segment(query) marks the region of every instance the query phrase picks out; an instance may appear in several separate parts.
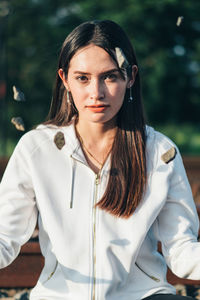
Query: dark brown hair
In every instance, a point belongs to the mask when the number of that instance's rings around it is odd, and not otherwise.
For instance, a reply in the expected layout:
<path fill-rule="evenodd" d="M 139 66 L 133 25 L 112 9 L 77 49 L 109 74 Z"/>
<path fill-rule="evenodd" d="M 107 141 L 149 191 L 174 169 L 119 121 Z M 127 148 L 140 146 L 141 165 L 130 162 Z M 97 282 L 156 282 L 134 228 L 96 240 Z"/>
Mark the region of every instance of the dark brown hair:
<path fill-rule="evenodd" d="M 113 145 L 111 155 L 111 166 L 108 184 L 105 192 L 102 198 L 96 205 L 98 207 L 110 213 L 115 216 L 127 218 L 131 216 L 141 200 L 146 187 L 146 164 L 145 147 L 146 141 L 144 117 L 141 96 L 139 71 L 136 76 L 134 84 L 131 88 L 134 99 L 132 104 L 128 102 L 129 89 L 127 90 L 125 96 L 123 104 L 117 116 L 117 131 Z M 58 69 L 62 68 L 67 76 L 70 59 L 79 49 L 92 43 L 102 48 L 109 53 L 119 67 L 115 57 L 112 52 L 117 47 L 121 49 L 125 55 L 129 65 L 126 71 L 129 77 L 131 77 L 132 66 L 137 64 L 136 57 L 132 46 L 127 36 L 120 26 L 112 21 L 106 20 L 102 21 L 92 21 L 83 23 L 74 29 L 68 36 L 63 44 L 59 60 Z M 75 105 L 68 105 L 66 99 L 66 91 L 62 81 L 57 73 L 56 82 L 51 106 L 48 118 L 47 124 L 54 124 L 58 126 L 64 126 L 68 125 L 74 116 L 78 115 Z"/>

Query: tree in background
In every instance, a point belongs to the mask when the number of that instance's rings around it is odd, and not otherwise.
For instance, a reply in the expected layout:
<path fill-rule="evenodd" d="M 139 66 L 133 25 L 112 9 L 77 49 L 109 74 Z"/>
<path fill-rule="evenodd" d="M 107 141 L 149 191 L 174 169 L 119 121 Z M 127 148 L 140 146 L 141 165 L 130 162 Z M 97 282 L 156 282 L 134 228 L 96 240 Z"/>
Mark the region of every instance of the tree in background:
<path fill-rule="evenodd" d="M 48 111 L 51 99 L 53 81 L 55 77 L 57 60 L 63 40 L 72 29 L 84 21 L 95 19 L 112 19 L 123 27 L 131 39 L 137 54 L 142 77 L 143 95 L 148 122 L 154 126 L 175 123 L 180 129 L 185 123 L 192 124 L 192 130 L 200 129 L 200 103 L 199 99 L 200 81 L 200 2 L 195 0 L 186 1 L 178 0 L 100 0 L 79 0 L 75 1 L 65 0 L 12 0 L 0 2 L 0 51 L 5 54 L 0 56 L 0 66 L 4 66 L 0 72 L 0 83 L 6 80 L 7 90 L 6 97 L 0 98 L 0 120 L 1 124 L 0 137 L 0 155 L 9 155 L 22 133 L 16 130 L 10 121 L 13 116 L 21 116 L 24 120 L 26 130 L 30 130 L 32 126 L 44 121 Z M 13 84 L 23 90 L 27 99 L 26 103 L 13 101 Z M 179 16 L 185 17 L 179 27 L 176 23 Z M 4 13 L 7 6 L 7 14 Z"/>

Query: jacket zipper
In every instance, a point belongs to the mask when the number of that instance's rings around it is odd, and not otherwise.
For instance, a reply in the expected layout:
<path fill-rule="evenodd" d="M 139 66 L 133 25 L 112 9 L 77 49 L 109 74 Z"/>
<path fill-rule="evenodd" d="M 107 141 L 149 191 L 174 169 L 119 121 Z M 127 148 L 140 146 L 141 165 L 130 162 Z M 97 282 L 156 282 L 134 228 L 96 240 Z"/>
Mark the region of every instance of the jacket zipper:
<path fill-rule="evenodd" d="M 146 275 L 153 280 L 157 282 L 160 282 L 160 279 L 159 279 L 154 276 L 150 275 L 147 273 L 146 274 L 146 270 L 145 272 L 136 262 L 135 264 L 138 268 L 138 269 L 144 273 Z"/>
<path fill-rule="evenodd" d="M 96 209 L 95 205 L 97 202 L 98 190 L 98 186 L 100 182 L 100 171 L 95 177 L 95 195 L 94 199 L 93 216 L 93 283 L 92 296 L 92 300 L 95 300 L 95 296 L 96 280 Z"/>

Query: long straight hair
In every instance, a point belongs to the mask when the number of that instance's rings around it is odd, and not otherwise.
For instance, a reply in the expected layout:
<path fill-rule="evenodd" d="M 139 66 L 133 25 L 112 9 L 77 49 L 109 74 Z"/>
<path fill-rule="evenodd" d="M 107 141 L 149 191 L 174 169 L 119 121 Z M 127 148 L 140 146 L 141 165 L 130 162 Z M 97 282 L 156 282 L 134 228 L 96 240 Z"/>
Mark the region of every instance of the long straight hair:
<path fill-rule="evenodd" d="M 127 218 L 131 216 L 142 199 L 146 185 L 146 160 L 145 149 L 146 141 L 145 126 L 143 110 L 140 87 L 140 77 L 138 72 L 136 76 L 134 84 L 131 88 L 134 99 L 132 104 L 128 102 L 129 89 L 126 91 L 123 103 L 121 108 L 117 115 L 117 130 L 111 153 L 111 168 L 108 183 L 104 194 L 96 206 L 118 217 Z M 128 76 L 131 77 L 132 66 L 137 65 L 136 56 L 132 46 L 127 36 L 120 26 L 108 19 L 103 21 L 91 21 L 83 23 L 74 29 L 68 36 L 64 42 L 61 51 L 58 65 L 58 69 L 62 68 L 67 78 L 67 76 L 70 60 L 79 49 L 91 44 L 93 44 L 102 48 L 109 53 L 121 72 L 116 58 L 113 54 L 113 50 L 117 47 L 122 50 L 129 64 L 129 69 Z M 66 90 L 58 74 L 57 74 L 53 97 L 48 118 L 46 124 L 53 124 L 59 126 L 67 126 L 74 116 L 78 116 L 78 112 L 71 98 L 72 105 L 69 105 L 66 100 Z"/>

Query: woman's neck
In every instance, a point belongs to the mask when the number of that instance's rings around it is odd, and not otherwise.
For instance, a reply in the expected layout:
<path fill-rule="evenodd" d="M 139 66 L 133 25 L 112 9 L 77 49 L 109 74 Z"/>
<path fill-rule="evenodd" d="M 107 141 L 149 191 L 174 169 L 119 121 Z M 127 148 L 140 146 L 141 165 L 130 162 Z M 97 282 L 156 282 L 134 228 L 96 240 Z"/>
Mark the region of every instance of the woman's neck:
<path fill-rule="evenodd" d="M 80 120 L 79 119 L 76 123 L 76 128 L 78 132 L 84 141 L 86 143 L 89 145 L 94 144 L 101 145 L 105 143 L 107 144 L 107 142 L 114 139 L 116 132 L 117 128 L 115 124 L 106 124 L 90 122 L 84 122 Z"/>
<path fill-rule="evenodd" d="M 117 127 L 105 124 L 93 123 L 89 124 L 85 122 L 78 121 L 76 124 L 76 133 L 87 161 L 92 170 L 96 173 L 100 171 L 104 164 L 108 156 L 111 151 L 113 143 L 116 133 Z"/>

